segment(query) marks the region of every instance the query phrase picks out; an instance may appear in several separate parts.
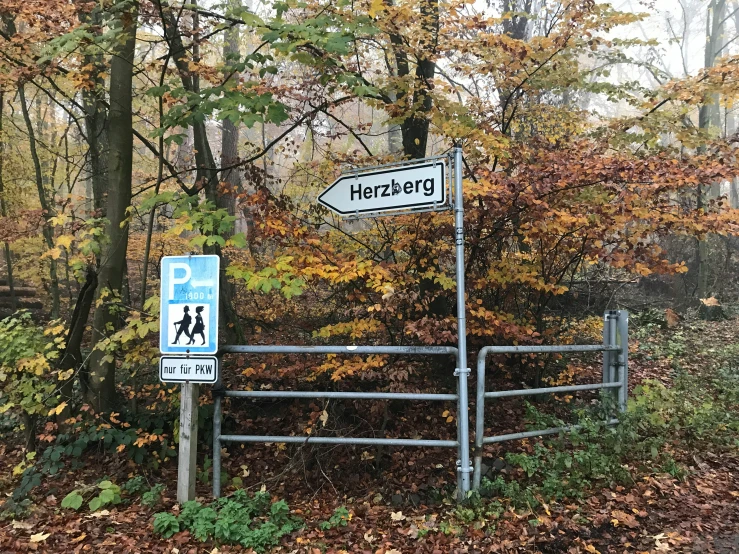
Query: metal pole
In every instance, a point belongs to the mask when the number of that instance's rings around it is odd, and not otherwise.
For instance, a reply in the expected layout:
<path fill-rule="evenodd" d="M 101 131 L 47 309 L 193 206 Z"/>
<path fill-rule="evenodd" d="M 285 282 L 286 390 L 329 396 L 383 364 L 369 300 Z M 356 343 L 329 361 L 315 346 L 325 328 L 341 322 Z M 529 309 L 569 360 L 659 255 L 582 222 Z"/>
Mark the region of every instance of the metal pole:
<path fill-rule="evenodd" d="M 256 398 L 307 398 L 311 399 L 322 398 L 345 399 L 386 400 L 436 401 L 457 401 L 458 398 L 456 394 L 416 393 L 387 393 L 353 392 L 313 391 L 277 391 L 227 391 L 223 394 L 227 397 Z"/>
<path fill-rule="evenodd" d="M 618 312 L 614 310 L 615 311 L 609 311 L 610 318 L 609 331 L 609 344 L 612 346 L 617 346 L 617 334 Z M 609 359 L 608 378 L 608 382 L 612 382 L 616 380 L 616 376 L 618 361 L 618 353 L 612 353 Z M 611 396 L 615 402 L 618 400 L 618 391 L 611 391 Z"/>
<path fill-rule="evenodd" d="M 457 355 L 457 348 L 448 346 L 325 346 L 281 345 L 228 345 L 220 348 L 217 356 L 230 353 L 269 353 L 320 354 L 343 354 L 347 355 L 370 354 L 424 355 Z"/>
<path fill-rule="evenodd" d="M 624 310 L 618 310 L 618 332 L 620 343 L 621 351 L 618 355 L 619 371 L 621 386 L 618 392 L 619 408 L 621 412 L 625 412 L 627 408 L 628 390 L 628 346 L 629 342 L 628 337 L 628 312 Z"/>
<path fill-rule="evenodd" d="M 581 429 L 583 425 L 575 424 L 576 425 L 571 425 L 541 430 L 530 431 L 514 433 L 489 437 L 485 437 L 484 444 L 491 444 L 513 440 L 518 440 L 527 438 L 531 438 L 555 434 L 562 432 L 572 432 L 570 431 Z M 603 424 L 609 426 L 618 424 L 619 420 L 615 418 L 612 418 L 607 421 L 600 422 Z"/>
<path fill-rule="evenodd" d="M 222 398 L 221 391 L 215 390 L 214 391 L 213 436 L 213 495 L 216 499 L 220 497 L 221 491 L 221 431 L 222 409 Z"/>
<path fill-rule="evenodd" d="M 488 347 L 483 347 L 478 354 L 477 363 L 477 381 L 475 435 L 475 448 L 474 463 L 473 480 L 472 489 L 479 490 L 481 479 L 481 469 L 483 450 L 484 426 L 485 386 L 486 355 L 487 357 Z"/>
<path fill-rule="evenodd" d="M 467 377 L 470 370 L 467 366 L 466 337 L 466 305 L 465 292 L 464 231 L 463 187 L 462 178 L 462 148 L 457 145 L 454 149 L 454 193 L 456 264 L 457 315 L 458 323 L 458 344 L 456 373 L 458 377 L 458 429 L 459 455 L 458 466 L 459 476 L 458 483 L 460 500 L 464 500 L 470 488 L 470 473 L 468 403 Z"/>
<path fill-rule="evenodd" d="M 280 436 L 248 435 L 221 435 L 221 442 L 248 442 L 271 443 L 296 443 L 305 445 L 322 444 L 371 445 L 404 446 L 442 447 L 453 448 L 458 446 L 457 440 L 414 439 L 396 438 L 354 437 L 331 437 L 309 436 Z"/>
<path fill-rule="evenodd" d="M 603 347 L 606 348 L 613 346 L 610 342 L 610 332 L 611 320 L 610 311 L 606 311 L 604 315 L 603 336 Z M 603 383 L 609 382 L 609 370 L 612 354 L 610 350 L 603 350 L 603 357 L 602 380 Z"/>
<path fill-rule="evenodd" d="M 530 389 L 506 390 L 488 392 L 484 394 L 484 398 L 502 398 L 518 396 L 529 396 L 558 393 L 584 391 L 604 389 L 620 389 L 623 384 L 619 381 L 615 381 L 608 383 L 603 383 L 549 387 Z"/>

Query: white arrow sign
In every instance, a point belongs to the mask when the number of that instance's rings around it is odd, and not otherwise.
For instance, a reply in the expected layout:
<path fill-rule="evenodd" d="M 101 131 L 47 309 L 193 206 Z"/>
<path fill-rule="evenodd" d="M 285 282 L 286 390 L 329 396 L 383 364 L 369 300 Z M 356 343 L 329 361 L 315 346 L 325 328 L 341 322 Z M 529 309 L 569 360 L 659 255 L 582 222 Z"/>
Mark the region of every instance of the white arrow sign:
<path fill-rule="evenodd" d="M 366 168 L 355 173 L 343 174 L 317 197 L 319 203 L 341 215 L 348 215 L 383 212 L 399 210 L 442 207 L 446 201 L 446 185 L 445 181 L 446 171 L 445 160 L 441 158 L 432 161 L 424 160 L 416 164 L 390 168 Z"/>

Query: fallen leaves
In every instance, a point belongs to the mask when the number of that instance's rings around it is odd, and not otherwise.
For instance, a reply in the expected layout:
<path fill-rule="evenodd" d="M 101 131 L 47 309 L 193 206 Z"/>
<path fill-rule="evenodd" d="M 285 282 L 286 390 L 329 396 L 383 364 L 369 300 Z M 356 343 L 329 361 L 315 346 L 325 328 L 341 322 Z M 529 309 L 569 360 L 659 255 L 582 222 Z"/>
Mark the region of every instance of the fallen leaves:
<path fill-rule="evenodd" d="M 30 540 L 31 543 L 37 543 L 45 541 L 51 534 L 52 533 L 39 533 L 31 535 Z"/>
<path fill-rule="evenodd" d="M 635 517 L 623 511 L 619 510 L 614 510 L 612 513 L 612 517 L 611 522 L 616 526 L 621 525 L 625 525 L 628 527 L 633 529 L 639 527 L 639 524 Z"/>
<path fill-rule="evenodd" d="M 33 529 L 33 524 L 27 522 L 12 520 L 12 528 L 14 529 L 29 530 Z"/>

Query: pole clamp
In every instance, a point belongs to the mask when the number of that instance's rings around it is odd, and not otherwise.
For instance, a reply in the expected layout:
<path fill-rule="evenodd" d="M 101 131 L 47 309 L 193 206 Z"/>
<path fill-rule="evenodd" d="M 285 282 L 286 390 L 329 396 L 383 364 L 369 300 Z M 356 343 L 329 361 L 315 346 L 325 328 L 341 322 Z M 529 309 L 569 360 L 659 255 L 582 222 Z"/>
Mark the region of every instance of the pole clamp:
<path fill-rule="evenodd" d="M 470 368 L 463 368 L 465 369 L 459 368 L 455 368 L 454 375 L 456 377 L 460 376 L 462 374 L 468 375 L 472 372 Z"/>
<path fill-rule="evenodd" d="M 465 468 L 462 465 L 461 459 L 456 461 L 457 471 L 459 473 L 473 473 L 474 469 L 472 465 L 471 465 Z"/>

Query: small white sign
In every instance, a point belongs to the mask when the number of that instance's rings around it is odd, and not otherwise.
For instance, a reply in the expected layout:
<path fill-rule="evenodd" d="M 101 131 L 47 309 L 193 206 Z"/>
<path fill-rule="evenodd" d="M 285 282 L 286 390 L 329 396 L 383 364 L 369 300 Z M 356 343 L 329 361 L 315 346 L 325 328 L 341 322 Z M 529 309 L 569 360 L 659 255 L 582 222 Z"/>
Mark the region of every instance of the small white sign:
<path fill-rule="evenodd" d="M 184 382 L 201 383 L 215 383 L 218 379 L 218 358 L 211 356 L 206 357 L 202 356 L 194 357 L 163 356 L 160 358 L 159 371 L 159 377 L 162 382 L 171 382 L 180 383 Z"/>
<path fill-rule="evenodd" d="M 444 207 L 446 202 L 446 167 L 444 158 L 438 159 L 422 160 L 415 164 L 389 168 L 368 168 L 342 175 L 318 196 L 318 202 L 337 213 L 346 216 L 369 213 L 426 208 Z"/>

